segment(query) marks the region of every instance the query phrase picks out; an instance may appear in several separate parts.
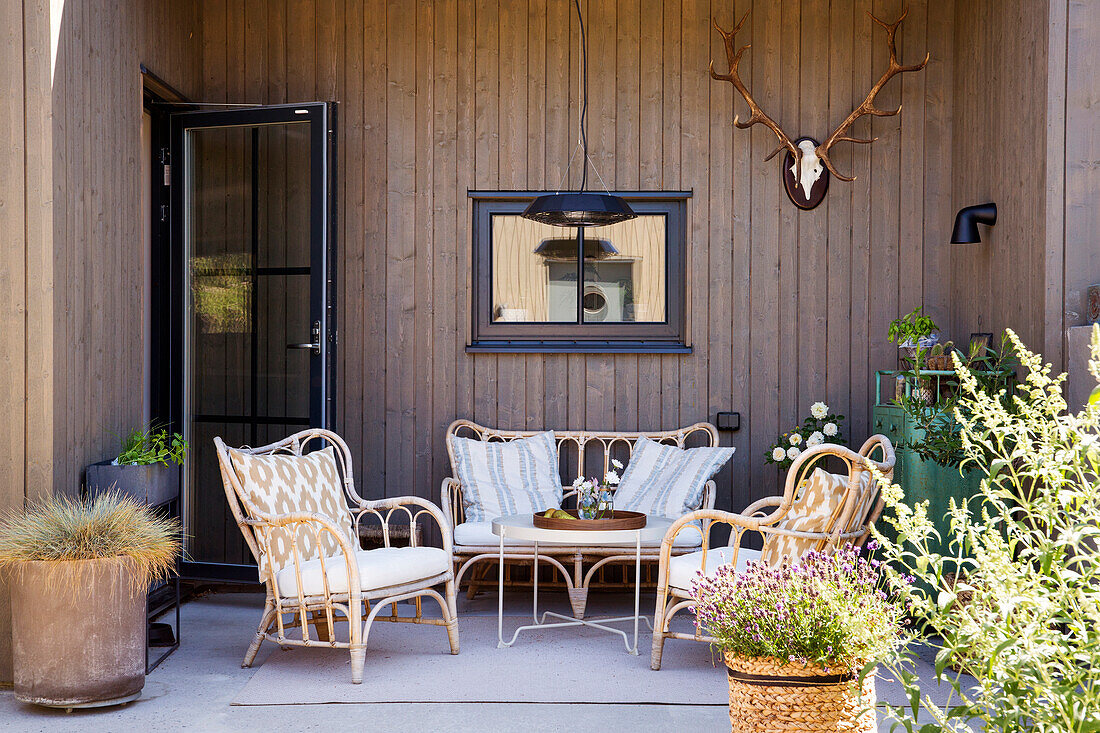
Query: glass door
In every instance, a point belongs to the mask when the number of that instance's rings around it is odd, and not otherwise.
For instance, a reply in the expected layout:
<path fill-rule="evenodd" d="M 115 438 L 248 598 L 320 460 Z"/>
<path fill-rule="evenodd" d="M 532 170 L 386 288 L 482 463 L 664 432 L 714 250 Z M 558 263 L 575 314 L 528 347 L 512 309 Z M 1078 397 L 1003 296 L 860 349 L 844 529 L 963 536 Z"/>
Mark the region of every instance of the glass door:
<path fill-rule="evenodd" d="M 333 333 L 330 221 L 330 113 L 325 103 L 228 111 L 182 113 L 173 116 L 173 167 L 180 179 L 173 183 L 173 238 L 179 276 L 179 417 L 191 450 L 184 469 L 185 576 L 255 580 L 254 561 L 228 508 L 212 440 L 218 435 L 231 446 L 261 446 L 310 426 L 324 427 L 331 424 Z"/>

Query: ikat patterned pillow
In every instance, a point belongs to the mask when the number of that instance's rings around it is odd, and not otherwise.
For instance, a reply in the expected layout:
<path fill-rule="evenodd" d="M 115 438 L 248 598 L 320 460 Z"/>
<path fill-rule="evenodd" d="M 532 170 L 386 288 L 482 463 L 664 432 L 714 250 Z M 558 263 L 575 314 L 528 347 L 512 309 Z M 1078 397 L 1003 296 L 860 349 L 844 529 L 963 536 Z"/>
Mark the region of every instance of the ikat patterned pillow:
<path fill-rule="evenodd" d="M 332 446 L 301 456 L 282 454 L 254 455 L 232 450 L 230 454 L 234 468 L 241 480 L 246 498 L 263 513 L 277 515 L 299 512 L 319 514 L 331 520 L 348 538 L 352 539 L 352 524 Z M 293 563 L 292 543 L 297 543 L 300 561 L 333 556 L 341 552 L 337 539 L 329 532 L 321 530 L 315 533 L 305 523 L 269 529 L 270 552 L 266 559 L 274 573 Z"/>
<path fill-rule="evenodd" d="M 808 479 L 803 480 L 797 492 L 790 510 L 777 526 L 785 529 L 809 532 L 832 532 L 848 499 L 849 479 L 847 475 L 832 474 L 816 467 Z M 772 534 L 767 536 L 761 558 L 766 563 L 776 565 L 786 557 L 794 561 L 810 550 L 819 549 L 824 544 L 823 540 Z M 852 532 L 862 521 L 868 504 L 870 472 L 863 471 L 860 486 L 859 508 L 846 529 Z"/>

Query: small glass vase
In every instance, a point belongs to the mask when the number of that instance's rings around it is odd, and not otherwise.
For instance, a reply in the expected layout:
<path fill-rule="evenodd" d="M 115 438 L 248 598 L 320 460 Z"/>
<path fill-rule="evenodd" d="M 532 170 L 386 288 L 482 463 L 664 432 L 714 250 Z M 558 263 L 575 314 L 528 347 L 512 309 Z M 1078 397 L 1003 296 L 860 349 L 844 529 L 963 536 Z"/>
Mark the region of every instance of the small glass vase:
<path fill-rule="evenodd" d="M 578 492 L 578 517 L 582 519 L 596 519 L 598 515 L 598 495 L 594 492 L 582 492 Z"/>
<path fill-rule="evenodd" d="M 603 519 L 608 519 L 612 518 L 614 513 L 613 502 L 613 493 L 609 490 L 600 490 L 597 508 L 597 517 Z"/>

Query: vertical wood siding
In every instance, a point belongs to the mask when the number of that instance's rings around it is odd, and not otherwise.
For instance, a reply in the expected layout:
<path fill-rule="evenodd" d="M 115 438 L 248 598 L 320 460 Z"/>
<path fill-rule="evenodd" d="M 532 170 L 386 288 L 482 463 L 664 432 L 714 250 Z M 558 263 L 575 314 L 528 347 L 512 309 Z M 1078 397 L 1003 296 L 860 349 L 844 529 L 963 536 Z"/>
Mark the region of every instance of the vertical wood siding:
<path fill-rule="evenodd" d="M 1064 242 L 1062 231 L 1047 232 L 1045 166 L 1058 160 L 1047 161 L 1047 4 L 1030 0 L 992 1 L 957 3 L 954 24 L 955 60 L 954 89 L 948 92 L 954 100 L 952 158 L 951 213 L 964 206 L 992 201 L 998 204 L 998 223 L 992 228 L 981 227 L 982 245 L 945 246 L 948 259 L 938 267 L 938 278 L 950 280 L 946 308 L 937 312 L 937 320 L 955 337 L 964 339 L 972 332 L 998 332 L 1010 326 L 1034 349 L 1050 348 L 1044 356 L 1055 364 L 1061 365 L 1061 315 L 1056 309 L 1049 320 L 1045 314 L 1048 286 L 1062 293 L 1062 279 L 1049 283 L 1044 264 L 1049 257 L 1061 262 Z M 1089 157 L 1086 140 L 1095 129 L 1095 113 L 1090 110 L 1091 123 L 1082 120 L 1070 128 L 1061 155 Z M 1100 260 L 1094 258 L 1092 270 L 1084 266 L 1098 249 L 1075 241 L 1076 273 L 1097 278 Z M 1093 241 L 1086 211 L 1095 210 L 1095 180 L 1086 205 L 1066 219 L 1067 227 L 1084 224 Z M 1078 18 L 1088 14 L 1084 4 L 1074 11 Z M 1091 170 L 1095 164 L 1081 162 L 1080 171 Z M 1094 83 L 1092 72 L 1078 77 Z M 1046 333 L 1059 334 L 1048 343 Z M 1065 298 L 1071 298 L 1072 288 L 1066 287 Z M 1067 228 L 1065 243 L 1073 234 Z"/>
<path fill-rule="evenodd" d="M 901 117 L 860 121 L 854 133 L 880 136 L 872 147 L 838 147 L 834 160 L 859 177 L 852 185 L 834 180 L 824 206 L 802 214 L 785 200 L 778 161 L 762 162 L 775 138 L 760 126 L 747 133 L 732 128 L 733 113 L 747 114 L 729 84 L 710 81 L 706 64 L 725 59 L 710 16 L 727 26 L 752 9 L 738 42 L 753 44 L 741 67 L 756 97 L 790 134 L 823 138 L 860 101 L 886 66 L 886 39 L 865 11 L 890 19 L 902 10 L 903 0 L 769 2 L 688 0 L 586 0 L 589 35 L 591 156 L 608 186 L 620 189 L 691 189 L 687 243 L 692 355 L 467 355 L 471 230 L 467 189 L 549 189 L 557 186 L 575 142 L 579 95 L 579 28 L 568 0 L 399 1 L 277 0 L 228 6 L 228 19 L 217 2 L 206 7 L 203 37 L 205 98 L 268 103 L 332 98 L 339 102 L 340 315 L 339 430 L 351 439 L 366 495 L 434 494 L 447 468 L 442 434 L 449 421 L 462 416 L 503 427 L 653 429 L 712 419 L 719 409 L 742 412 L 742 430 L 723 437 L 740 450 L 721 477 L 719 505 L 734 508 L 775 489 L 777 473 L 760 462 L 764 447 L 820 398 L 849 416 L 852 437 L 867 436 L 873 371 L 893 365 L 893 347 L 884 340 L 888 320 L 924 302 L 945 321 L 950 308 L 946 248 L 955 204 L 951 192 L 953 63 L 966 41 L 955 39 L 955 3 L 913 2 L 898 42 L 905 61 L 933 53 L 927 71 L 893 80 L 879 98 L 882 105 L 905 103 Z M 286 77 L 229 74 L 245 87 L 225 84 L 223 58 L 249 42 L 249 59 L 293 55 Z"/>

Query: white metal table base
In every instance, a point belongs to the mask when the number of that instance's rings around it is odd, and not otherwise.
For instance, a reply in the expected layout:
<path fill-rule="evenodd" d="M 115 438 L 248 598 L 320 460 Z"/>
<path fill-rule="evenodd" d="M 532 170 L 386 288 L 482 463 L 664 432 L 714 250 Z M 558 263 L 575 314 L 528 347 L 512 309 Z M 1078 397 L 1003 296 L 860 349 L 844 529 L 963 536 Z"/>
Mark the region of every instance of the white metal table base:
<path fill-rule="evenodd" d="M 527 630 L 582 626 L 598 629 L 621 636 L 628 653 L 634 656 L 638 656 L 638 643 L 639 621 L 644 621 L 651 631 L 652 625 L 648 618 L 640 616 L 641 558 L 641 531 L 636 532 L 634 615 L 592 620 L 577 619 L 550 611 L 544 611 L 540 620 L 538 609 L 538 585 L 539 565 L 538 542 L 534 541 L 533 589 L 532 624 L 520 626 L 514 632 L 510 641 L 505 642 L 503 627 L 504 575 L 504 552 L 506 531 L 501 531 L 500 539 L 498 585 L 498 648 L 511 647 L 516 641 L 520 633 Z M 604 624 L 633 621 L 633 645 L 625 631 Z M 561 621 L 550 623 L 545 622 L 548 617 L 561 619 Z"/>

